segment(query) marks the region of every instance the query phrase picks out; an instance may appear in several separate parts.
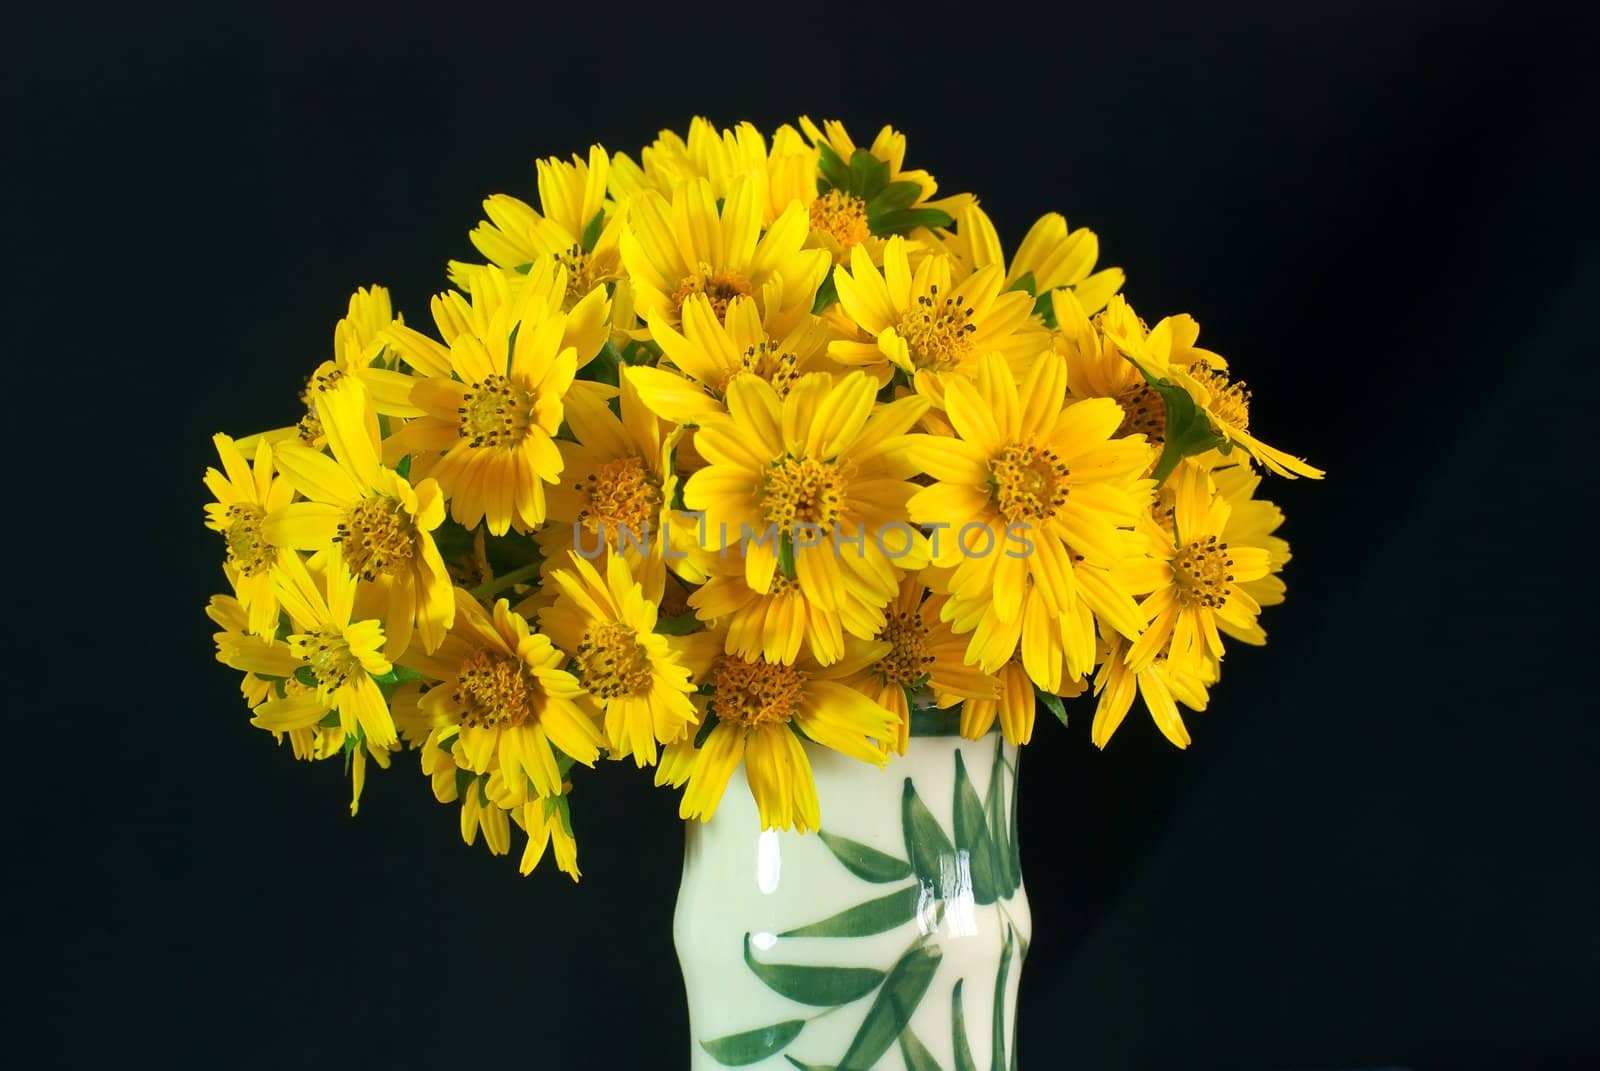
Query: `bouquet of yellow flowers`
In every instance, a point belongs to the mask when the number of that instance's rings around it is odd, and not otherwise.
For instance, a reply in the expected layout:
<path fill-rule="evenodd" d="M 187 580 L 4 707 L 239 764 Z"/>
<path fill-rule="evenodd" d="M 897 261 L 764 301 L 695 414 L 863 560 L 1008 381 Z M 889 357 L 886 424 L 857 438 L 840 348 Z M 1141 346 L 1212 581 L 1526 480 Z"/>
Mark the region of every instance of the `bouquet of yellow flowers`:
<path fill-rule="evenodd" d="M 1138 696 L 1174 745 L 1190 741 L 1179 709 L 1204 710 L 1229 639 L 1261 645 L 1260 608 L 1283 601 L 1281 510 L 1256 496 L 1262 475 L 1321 477 L 1321 472 L 1250 433 L 1250 394 L 1185 314 L 1147 325 L 1122 296 L 1123 271 L 1097 267 L 1098 237 L 1049 213 L 1008 253 L 974 195 L 943 195 L 928 171 L 905 168 L 906 138 L 888 126 L 860 147 L 839 123 L 801 120 L 766 137 L 747 122 L 725 131 L 700 118 L 641 151 L 537 161 L 538 206 L 497 193 L 469 238 L 485 262 L 452 262 L 427 330 L 404 322 L 380 286 L 357 290 L 334 332 L 333 354 L 310 374 L 298 423 L 238 439 L 218 434 L 206 523 L 224 537 L 229 594 L 211 598 L 219 661 L 239 671 L 252 722 L 307 760 L 341 758 L 358 804 L 368 765 L 414 749 L 439 801 L 459 803 L 463 838 L 508 853 L 513 822 L 525 832 L 524 874 L 552 847 L 558 867 L 578 877 L 570 802 L 577 768 L 627 758 L 681 792 L 682 818 L 709 819 L 741 763 L 765 828 L 817 829 L 821 807 L 803 741 L 882 767 L 922 731 L 1029 741 L 1041 705 L 1065 722 L 1065 700 L 1092 693 L 1092 741 L 1103 748 Z"/>

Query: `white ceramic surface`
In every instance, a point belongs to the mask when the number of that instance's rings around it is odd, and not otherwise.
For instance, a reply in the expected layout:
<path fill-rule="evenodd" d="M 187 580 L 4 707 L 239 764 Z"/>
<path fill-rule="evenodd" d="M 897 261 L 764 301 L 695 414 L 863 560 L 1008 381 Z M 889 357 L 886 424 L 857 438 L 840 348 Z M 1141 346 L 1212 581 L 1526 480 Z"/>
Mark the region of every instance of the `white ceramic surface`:
<path fill-rule="evenodd" d="M 913 737 L 908 752 L 880 771 L 807 743 L 817 782 L 825 835 L 762 831 L 742 770 L 736 773 L 712 822 L 690 824 L 673 931 L 689 999 L 692 1068 L 698 1071 L 734 1066 L 774 1069 L 817 1068 L 970 1071 L 1017 1067 L 1013 1026 L 1022 962 L 1033 930 L 1015 847 L 1015 751 L 993 734 L 976 743 L 951 737 Z"/>

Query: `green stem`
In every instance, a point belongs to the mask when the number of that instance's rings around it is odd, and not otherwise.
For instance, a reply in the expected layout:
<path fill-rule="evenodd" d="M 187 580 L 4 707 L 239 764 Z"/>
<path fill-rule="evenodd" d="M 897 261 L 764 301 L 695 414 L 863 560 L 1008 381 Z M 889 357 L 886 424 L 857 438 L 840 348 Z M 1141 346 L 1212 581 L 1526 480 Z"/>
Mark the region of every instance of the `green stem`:
<path fill-rule="evenodd" d="M 471 594 L 478 599 L 487 599 L 537 575 L 541 566 L 540 562 L 532 562 L 469 590 Z"/>

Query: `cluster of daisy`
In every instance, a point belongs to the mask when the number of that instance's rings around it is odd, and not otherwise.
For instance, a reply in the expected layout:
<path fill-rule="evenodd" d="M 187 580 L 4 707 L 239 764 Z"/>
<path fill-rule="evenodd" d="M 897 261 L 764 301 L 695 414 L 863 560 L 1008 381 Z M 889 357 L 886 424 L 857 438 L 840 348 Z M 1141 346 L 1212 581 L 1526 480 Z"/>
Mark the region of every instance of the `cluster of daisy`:
<path fill-rule="evenodd" d="M 888 127 L 859 147 L 839 123 L 801 120 L 767 138 L 747 123 L 726 131 L 697 118 L 685 137 L 666 131 L 636 159 L 604 151 L 537 162 L 538 205 L 495 194 L 470 238 L 483 262 L 452 262 L 427 330 L 403 322 L 380 287 L 356 291 L 334 334 L 333 354 L 310 375 L 298 423 L 236 440 L 218 434 L 207 524 L 225 538 L 228 593 L 211 599 L 219 661 L 241 672 L 252 721 L 307 759 L 342 758 L 358 803 L 368 764 L 414 748 L 439 800 L 459 803 L 463 837 L 507 853 L 513 822 L 526 832 L 525 873 L 550 849 L 561 869 L 578 876 L 569 802 L 574 768 L 627 757 L 682 793 L 682 817 L 708 819 L 741 764 L 765 828 L 817 829 L 820 806 L 803 740 L 881 767 L 921 731 L 1030 740 L 1040 706 L 1065 719 L 1065 698 L 1097 696 L 1091 738 L 1103 747 L 1138 697 L 1173 744 L 1189 743 L 1180 709 L 1204 710 L 1229 638 L 1260 645 L 1259 610 L 1283 599 L 1281 511 L 1255 496 L 1261 474 L 1322 475 L 1250 434 L 1250 395 L 1185 314 L 1148 326 L 1122 297 L 1123 272 L 1097 268 L 1098 238 L 1051 213 L 1009 254 L 973 195 L 941 195 L 931 174 L 905 167 L 905 137 Z"/>

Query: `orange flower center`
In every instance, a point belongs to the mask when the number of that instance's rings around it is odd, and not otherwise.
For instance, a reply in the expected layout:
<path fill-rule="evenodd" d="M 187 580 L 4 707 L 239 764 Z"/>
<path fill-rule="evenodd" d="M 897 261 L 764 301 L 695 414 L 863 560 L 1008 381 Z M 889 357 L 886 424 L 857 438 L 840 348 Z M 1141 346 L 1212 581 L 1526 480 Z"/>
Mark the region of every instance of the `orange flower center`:
<path fill-rule="evenodd" d="M 1204 538 L 1192 541 L 1182 548 L 1172 562 L 1178 602 L 1184 608 L 1216 609 L 1222 606 L 1227 597 L 1229 583 L 1234 579 L 1230 571 L 1234 561 L 1229 557 L 1227 544 L 1219 542 L 1215 534 Z"/>
<path fill-rule="evenodd" d="M 736 297 L 750 297 L 755 291 L 749 280 L 739 273 L 715 270 L 709 264 L 701 263 L 696 273 L 685 277 L 672 297 L 675 307 L 680 313 L 684 301 L 694 294 L 704 293 L 710 301 L 714 312 L 719 322 L 725 322 L 728 304 Z"/>
<path fill-rule="evenodd" d="M 807 458 L 786 457 L 772 465 L 766 472 L 760 508 L 765 519 L 781 528 L 787 528 L 797 524 L 812 524 L 830 529 L 839 518 L 845 495 L 845 480 L 836 463 Z"/>
<path fill-rule="evenodd" d="M 231 522 L 225 532 L 228 560 L 243 576 L 256 576 L 271 568 L 275 550 L 265 539 L 262 532 L 262 522 L 266 511 L 261 505 L 250 503 L 236 503 L 228 507 L 226 513 Z"/>
<path fill-rule="evenodd" d="M 573 487 L 587 500 L 578 513 L 578 522 L 592 532 L 603 526 L 611 534 L 625 529 L 635 538 L 644 540 L 646 530 L 656 517 L 664 501 L 663 491 L 641 458 L 634 455 L 607 460 L 593 472 L 577 481 Z"/>
<path fill-rule="evenodd" d="M 394 575 L 410 565 L 416 550 L 416 528 L 412 516 L 394 499 L 378 496 L 362 499 L 352 506 L 339 524 L 333 539 L 340 549 L 353 574 L 367 580 Z"/>
<path fill-rule="evenodd" d="M 532 424 L 532 399 L 527 391 L 503 375 L 492 374 L 473 386 L 463 397 L 463 405 L 458 409 L 460 434 L 473 447 L 502 447 L 513 448 L 520 445 Z"/>
<path fill-rule="evenodd" d="M 305 407 L 305 413 L 297 423 L 296 434 L 302 444 L 318 450 L 325 443 L 323 427 L 314 407 L 317 395 L 334 389 L 345 376 L 344 372 L 330 363 L 327 367 L 320 369 L 312 375 L 301 394 L 300 399 Z"/>
<path fill-rule="evenodd" d="M 602 701 L 629 695 L 645 694 L 651 689 L 652 669 L 648 652 L 638 640 L 635 630 L 619 623 L 606 623 L 589 629 L 575 651 L 574 664 L 575 675 L 591 694 Z"/>
<path fill-rule="evenodd" d="M 990 461 L 991 494 L 1002 516 L 1010 523 L 1039 522 L 1054 516 L 1065 506 L 1068 496 L 1068 467 L 1052 449 L 1031 444 L 1012 444 Z"/>
<path fill-rule="evenodd" d="M 806 677 L 795 668 L 761 661 L 753 662 L 725 654 L 718 661 L 713 673 L 714 696 L 712 700 L 713 709 L 719 721 L 748 729 L 787 724 L 796 712 Z"/>
<path fill-rule="evenodd" d="M 794 354 L 780 351 L 777 341 L 763 341 L 747 348 L 740 358 L 740 367 L 734 370 L 719 387 L 719 392 L 725 396 L 729 385 L 741 375 L 752 375 L 770 384 L 781 399 L 787 395 L 798 373 L 796 368 L 798 359 Z"/>
<path fill-rule="evenodd" d="M 1239 431 L 1248 431 L 1251 393 L 1243 382 L 1231 381 L 1225 371 L 1214 368 L 1206 361 L 1200 360 L 1187 367 L 1188 374 L 1209 391 L 1210 399 L 1206 407 L 1214 422 Z"/>
<path fill-rule="evenodd" d="M 316 682 L 316 691 L 329 702 L 333 694 L 352 677 L 366 672 L 352 651 L 341 629 L 332 625 L 326 625 L 314 632 L 289 636 L 287 640 L 291 653 L 306 664 Z"/>
<path fill-rule="evenodd" d="M 1151 444 L 1160 445 L 1165 442 L 1165 425 L 1166 417 L 1165 404 L 1161 395 L 1147 383 L 1142 381 L 1123 391 L 1116 399 L 1123 409 L 1124 418 L 1116 433 L 1117 438 L 1142 433 Z"/>
<path fill-rule="evenodd" d="M 583 252 L 580 246 L 575 245 L 555 254 L 557 260 L 567 272 L 567 285 L 562 304 L 563 310 L 570 312 L 573 307 L 592 290 L 597 281 L 593 275 L 593 265 L 591 255 Z"/>
<path fill-rule="evenodd" d="M 461 724 L 466 727 L 494 729 L 519 727 L 535 715 L 538 686 L 520 659 L 497 651 L 480 649 L 467 659 L 459 671 L 452 698 L 461 711 Z"/>
<path fill-rule="evenodd" d="M 934 661 L 928 630 L 918 610 L 904 611 L 891 610 L 886 613 L 886 626 L 878 633 L 877 639 L 892 644 L 892 650 L 874 667 L 879 676 L 887 683 L 910 687 L 916 685 L 927 676 Z"/>
<path fill-rule="evenodd" d="M 978 330 L 972 320 L 973 308 L 956 294 L 939 299 L 937 284 L 929 286 L 929 294 L 917 296 L 915 305 L 906 311 L 896 328 L 897 333 L 906 343 L 913 363 L 918 369 L 947 370 L 957 367 L 972 349 L 972 335 Z"/>
<path fill-rule="evenodd" d="M 833 237 L 843 251 L 847 251 L 867 238 L 870 234 L 865 202 L 862 198 L 841 190 L 831 190 L 815 198 L 810 208 L 810 219 L 812 227 Z"/>

